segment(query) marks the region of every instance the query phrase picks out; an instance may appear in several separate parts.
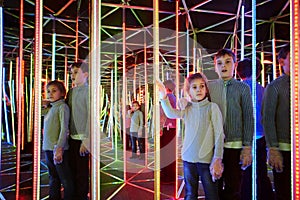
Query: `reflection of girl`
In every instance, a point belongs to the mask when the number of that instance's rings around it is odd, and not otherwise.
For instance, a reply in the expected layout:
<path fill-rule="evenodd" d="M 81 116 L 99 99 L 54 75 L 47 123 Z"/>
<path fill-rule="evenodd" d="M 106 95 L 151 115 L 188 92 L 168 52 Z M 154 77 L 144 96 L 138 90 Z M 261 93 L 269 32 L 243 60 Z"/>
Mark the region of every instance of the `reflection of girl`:
<path fill-rule="evenodd" d="M 66 95 L 66 91 L 63 83 L 55 80 L 48 83 L 47 86 L 47 92 L 51 107 L 45 116 L 44 121 L 44 126 L 43 149 L 45 151 L 46 163 L 48 168 L 49 174 L 49 199 L 61 199 L 61 183 L 64 188 L 64 200 L 72 200 L 73 191 L 73 186 L 72 177 L 70 171 L 68 159 L 68 151 L 69 146 L 67 141 L 69 120 L 70 115 L 69 108 L 64 100 L 64 96 Z M 45 100 L 44 103 L 48 103 Z"/>
<path fill-rule="evenodd" d="M 125 124 L 126 136 L 125 138 L 126 150 L 128 150 L 132 147 L 129 146 L 131 146 L 130 137 L 130 126 L 131 118 L 127 115 L 126 115 L 125 120 Z M 130 109 L 131 111 L 131 109 L 130 105 L 126 105 L 126 111 L 127 113 Z"/>
<path fill-rule="evenodd" d="M 219 199 L 218 194 L 217 184 L 215 180 L 221 177 L 223 169 L 222 162 L 224 138 L 222 116 L 217 104 L 210 102 L 210 97 L 205 76 L 199 72 L 190 76 L 186 79 L 185 88 L 186 93 L 190 96 L 191 102 L 181 100 L 180 102 L 183 110 L 179 110 L 172 108 L 169 101 L 166 97 L 166 93 L 164 85 L 158 81 L 160 96 L 162 97 L 161 104 L 167 117 L 172 118 L 183 118 L 185 125 L 185 137 L 183 142 L 182 153 L 185 186 L 185 199 L 197 199 L 198 195 L 198 189 L 199 175 L 201 179 L 205 193 L 205 199 L 211 199 L 215 200 Z"/>
<path fill-rule="evenodd" d="M 145 151 L 144 150 L 142 138 L 143 124 L 144 123 L 143 118 L 143 114 L 141 110 L 140 112 L 140 105 L 138 101 L 133 101 L 132 104 L 132 110 L 129 110 L 129 114 L 131 118 L 130 129 L 131 142 L 132 150 L 132 156 L 130 157 L 131 159 L 136 158 L 138 157 L 136 153 L 137 153 L 137 147 L 136 142 L 138 141 L 139 148 L 140 152 L 140 159 L 144 159 L 144 155 Z"/>

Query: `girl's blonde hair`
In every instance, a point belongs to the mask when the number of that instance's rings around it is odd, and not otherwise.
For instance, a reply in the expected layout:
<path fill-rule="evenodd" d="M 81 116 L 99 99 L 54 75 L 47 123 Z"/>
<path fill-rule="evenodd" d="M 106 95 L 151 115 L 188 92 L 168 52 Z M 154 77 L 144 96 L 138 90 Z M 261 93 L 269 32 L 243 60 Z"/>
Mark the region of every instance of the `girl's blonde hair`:
<path fill-rule="evenodd" d="M 191 86 L 191 82 L 196 79 L 203 79 L 205 83 L 206 91 L 207 91 L 206 96 L 210 102 L 211 100 L 211 99 L 207 83 L 208 81 L 207 82 L 207 77 L 202 73 L 194 73 L 196 74 L 192 74 L 188 76 L 185 80 L 184 88 L 184 92 L 187 94 L 189 94 L 190 86 Z"/>

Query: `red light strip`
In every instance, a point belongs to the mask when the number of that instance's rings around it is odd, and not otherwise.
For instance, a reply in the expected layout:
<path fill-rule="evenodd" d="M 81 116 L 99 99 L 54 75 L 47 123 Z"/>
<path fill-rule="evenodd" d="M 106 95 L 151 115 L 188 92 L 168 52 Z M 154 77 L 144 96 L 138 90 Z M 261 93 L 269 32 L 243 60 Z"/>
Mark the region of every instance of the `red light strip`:
<path fill-rule="evenodd" d="M 43 15 L 43 2 L 39 0 L 35 0 L 35 35 L 34 58 L 34 66 L 35 64 L 34 71 L 35 76 L 34 83 L 34 115 L 33 150 L 33 189 L 33 200 L 37 200 L 40 199 L 40 156 L 41 122 L 41 104 L 42 86 L 41 81 L 42 83 L 42 27 L 43 23 L 42 19 Z"/>
<path fill-rule="evenodd" d="M 293 190 L 292 199 L 296 200 L 300 200 L 300 177 L 299 173 L 300 167 L 300 158 L 299 133 L 299 0 L 294 0 L 291 6 L 291 41 L 293 41 L 291 58 L 292 58 L 291 66 L 293 67 L 291 78 L 292 82 L 291 84 L 293 87 L 291 88 L 292 94 L 292 106 L 291 110 L 292 116 L 292 139 L 293 143 L 292 154 L 293 172 L 292 176 L 293 184 Z"/>

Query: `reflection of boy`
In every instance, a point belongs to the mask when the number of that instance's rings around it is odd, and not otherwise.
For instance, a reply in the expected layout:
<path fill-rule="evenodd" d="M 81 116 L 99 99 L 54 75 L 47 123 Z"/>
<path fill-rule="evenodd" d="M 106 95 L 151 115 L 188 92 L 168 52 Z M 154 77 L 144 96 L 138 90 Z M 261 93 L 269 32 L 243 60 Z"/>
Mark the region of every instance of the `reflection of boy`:
<path fill-rule="evenodd" d="M 290 107 L 290 46 L 287 45 L 279 51 L 278 56 L 279 63 L 283 68 L 284 74 L 273 81 L 266 87 L 262 106 L 263 122 L 268 150 L 268 162 L 273 168 L 274 181 L 276 198 L 278 200 L 291 198 L 291 148 Z"/>
<path fill-rule="evenodd" d="M 274 199 L 273 195 L 272 186 L 268 174 L 266 162 L 266 143 L 262 125 L 261 120 L 261 106 L 263 97 L 264 89 L 260 84 L 256 83 L 256 162 L 256 166 L 257 182 L 256 180 L 257 188 L 257 199 Z M 246 58 L 239 62 L 237 66 L 237 73 L 242 80 L 250 87 L 252 92 L 252 59 Z M 248 167 L 243 173 L 242 186 L 242 200 L 252 199 L 252 167 Z M 258 78 L 261 72 L 262 68 L 259 60 L 257 58 L 256 67 L 256 77 Z"/>
<path fill-rule="evenodd" d="M 168 183 L 172 182 L 175 183 L 176 177 L 176 136 L 176 119 L 171 119 L 166 116 L 162 108 L 160 108 L 161 123 L 162 133 L 160 139 L 161 157 L 160 155 L 161 173 L 161 183 Z M 176 87 L 174 82 L 170 80 L 166 80 L 164 83 L 169 101 L 172 107 L 176 109 L 176 98 L 174 94 L 173 93 Z"/>
<path fill-rule="evenodd" d="M 76 86 L 68 91 L 67 100 L 67 104 L 69 105 L 71 114 L 70 119 L 70 138 L 69 142 L 70 148 L 70 164 L 75 185 L 75 195 L 76 199 L 81 200 L 88 199 L 89 185 L 89 150 L 88 150 L 90 142 L 89 121 L 89 98 L 88 75 L 88 65 L 83 62 L 76 62 L 71 67 L 71 77 L 72 81 Z"/>
<path fill-rule="evenodd" d="M 220 78 L 221 79 L 210 81 L 208 85 L 212 101 L 218 104 L 223 116 L 224 124 L 225 143 L 224 144 L 224 154 L 223 158 L 224 168 L 223 176 L 219 182 L 220 198 L 226 200 L 241 200 L 241 191 L 240 189 L 242 177 L 242 172 L 241 168 L 245 168 L 251 164 L 252 160 L 251 148 L 252 142 L 254 122 L 253 115 L 253 111 L 251 95 L 249 86 L 242 82 L 233 79 L 233 75 L 235 67 L 236 58 L 234 53 L 228 49 L 220 49 L 215 56 L 215 69 Z"/>

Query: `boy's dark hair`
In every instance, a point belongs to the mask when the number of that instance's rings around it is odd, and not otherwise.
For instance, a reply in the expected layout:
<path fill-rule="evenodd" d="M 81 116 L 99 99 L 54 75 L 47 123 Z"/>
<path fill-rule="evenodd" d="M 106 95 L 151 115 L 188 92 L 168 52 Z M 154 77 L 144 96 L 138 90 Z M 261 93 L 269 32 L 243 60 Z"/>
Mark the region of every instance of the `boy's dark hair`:
<path fill-rule="evenodd" d="M 237 69 L 236 67 L 237 73 L 241 79 L 244 79 L 252 76 L 252 60 L 248 58 L 246 58 L 243 60 L 238 62 Z M 256 78 L 258 78 L 261 72 L 262 68 L 262 66 L 260 61 L 257 57 L 256 62 Z"/>
<path fill-rule="evenodd" d="M 77 61 L 79 62 L 75 62 L 71 65 L 71 69 L 72 69 L 76 67 L 76 68 L 80 68 L 82 71 L 83 72 L 89 72 L 89 67 L 87 63 L 83 61 Z"/>
<path fill-rule="evenodd" d="M 235 54 L 232 50 L 226 48 L 222 49 L 218 50 L 219 51 L 215 54 L 214 59 L 216 62 L 216 58 L 217 59 L 223 56 L 228 55 L 233 58 L 234 64 L 236 61 L 236 56 Z"/>
<path fill-rule="evenodd" d="M 282 47 L 278 53 L 278 60 L 282 58 L 282 59 L 286 59 L 287 56 L 290 51 L 290 44 L 289 43 L 287 44 L 286 45 Z"/>
<path fill-rule="evenodd" d="M 196 74 L 192 74 L 185 79 L 184 90 L 188 95 L 188 90 L 189 92 L 191 82 L 196 79 L 203 79 L 205 83 L 205 85 L 207 92 L 206 96 L 210 102 L 211 100 L 211 99 L 209 91 L 207 84 L 208 80 L 207 82 L 207 77 L 202 73 L 194 73 Z"/>
<path fill-rule="evenodd" d="M 46 87 L 48 88 L 49 86 L 53 86 L 52 85 L 57 87 L 59 91 L 63 94 L 63 98 L 66 94 L 66 91 L 64 83 L 60 81 L 56 80 L 52 81 L 50 81 L 47 85 Z"/>

